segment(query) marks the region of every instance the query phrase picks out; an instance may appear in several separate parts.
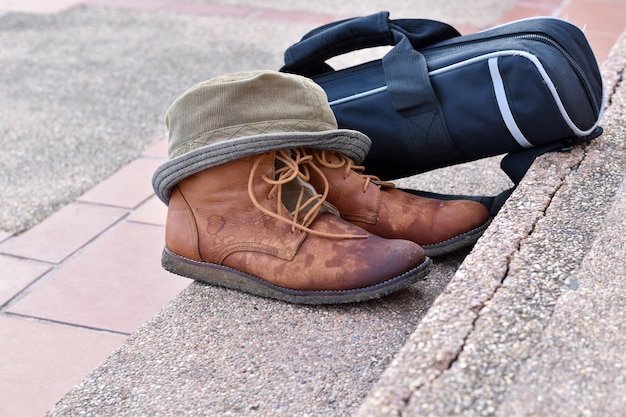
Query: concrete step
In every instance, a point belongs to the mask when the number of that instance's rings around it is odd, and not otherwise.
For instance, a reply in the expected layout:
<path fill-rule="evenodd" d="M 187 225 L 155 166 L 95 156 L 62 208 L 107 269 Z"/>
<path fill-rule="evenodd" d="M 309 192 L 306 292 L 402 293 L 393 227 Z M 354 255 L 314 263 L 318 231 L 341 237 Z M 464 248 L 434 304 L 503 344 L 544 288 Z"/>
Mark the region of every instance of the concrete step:
<path fill-rule="evenodd" d="M 546 416 L 563 415 L 622 415 L 626 405 L 626 351 L 622 348 L 626 342 L 626 252 L 624 248 L 626 181 L 626 86 L 622 81 L 626 59 L 626 32 L 615 46 L 602 71 L 606 82 L 608 107 L 603 119 L 604 135 L 589 145 L 564 154 L 547 154 L 538 159 L 475 249 L 466 259 L 364 402 L 357 416 L 406 415 Z"/>

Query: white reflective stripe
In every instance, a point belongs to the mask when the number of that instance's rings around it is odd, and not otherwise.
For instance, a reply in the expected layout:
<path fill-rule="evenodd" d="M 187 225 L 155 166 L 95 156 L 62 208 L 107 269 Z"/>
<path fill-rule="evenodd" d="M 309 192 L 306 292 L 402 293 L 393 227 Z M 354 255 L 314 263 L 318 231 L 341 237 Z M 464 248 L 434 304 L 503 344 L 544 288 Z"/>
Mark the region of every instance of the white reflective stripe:
<path fill-rule="evenodd" d="M 597 127 L 600 121 L 600 117 L 597 118 L 595 123 L 588 130 L 582 130 L 573 122 L 563 104 L 555 86 L 550 77 L 537 57 L 527 52 L 518 50 L 505 50 L 485 54 L 472 58 L 435 70 L 430 71 L 428 75 L 432 76 L 440 74 L 481 61 L 501 56 L 519 56 L 527 59 L 534 64 L 549 90 L 558 109 L 565 122 L 576 136 L 581 137 L 590 135 Z M 375 94 L 387 90 L 387 85 L 346 97 L 334 100 L 328 104 L 332 105 L 339 104 Z M 602 103 L 604 107 L 604 90 Z"/>
<path fill-rule="evenodd" d="M 387 90 L 387 85 L 380 87 L 367 91 L 359 93 L 349 96 L 331 101 L 329 103 L 330 107 L 331 106 L 338 104 L 369 96 L 378 93 L 382 92 Z"/>
<path fill-rule="evenodd" d="M 518 126 L 514 118 L 509 105 L 500 72 L 498 66 L 498 57 L 488 59 L 488 63 L 497 102 L 501 115 L 509 131 L 513 137 L 522 147 L 527 148 L 534 147 L 525 137 Z"/>
<path fill-rule="evenodd" d="M 575 135 L 582 137 L 590 135 L 596 128 L 600 121 L 599 117 L 590 129 L 584 130 L 580 129 L 572 120 L 566 110 L 562 102 L 555 86 L 549 75 L 537 57 L 533 55 L 525 52 L 520 54 L 531 61 L 537 68 L 552 95 L 555 102 L 563 119 Z"/>
<path fill-rule="evenodd" d="M 506 50 L 508 51 L 501 51 L 489 53 L 481 55 L 462 61 L 434 70 L 430 71 L 428 75 L 432 76 L 451 71 L 460 68 L 473 64 L 477 62 L 483 62 L 493 57 L 499 57 L 497 56 L 520 54 L 516 51 Z"/>
<path fill-rule="evenodd" d="M 435 70 L 428 72 L 431 76 L 443 73 L 468 65 L 496 57 L 505 56 L 517 56 L 528 59 L 534 65 L 548 88 L 559 111 L 564 121 L 576 136 L 581 137 L 590 135 L 597 127 L 601 117 L 597 118 L 595 123 L 587 130 L 580 129 L 573 121 L 567 112 L 562 102 L 555 86 L 549 75 L 537 57 L 527 52 L 518 50 L 504 50 L 490 53 L 489 53 L 463 61 Z M 603 104 L 604 102 L 604 91 L 603 93 Z"/>

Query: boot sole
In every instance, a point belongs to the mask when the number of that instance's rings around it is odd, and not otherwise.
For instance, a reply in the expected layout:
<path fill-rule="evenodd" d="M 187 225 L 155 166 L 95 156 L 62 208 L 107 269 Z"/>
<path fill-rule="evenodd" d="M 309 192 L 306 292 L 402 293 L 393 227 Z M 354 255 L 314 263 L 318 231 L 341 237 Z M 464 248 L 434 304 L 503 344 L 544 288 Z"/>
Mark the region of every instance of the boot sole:
<path fill-rule="evenodd" d="M 257 277 L 235 269 L 220 265 L 195 261 L 173 253 L 168 248 L 164 248 L 162 255 L 162 265 L 165 270 L 175 274 L 208 284 L 241 291 L 261 297 L 271 298 L 298 304 L 335 304 L 359 302 L 380 298 L 402 289 L 425 277 L 432 262 L 429 258 L 425 258 L 424 262 L 413 269 L 393 278 L 374 286 L 350 290 L 337 290 L 307 291 L 288 289 L 271 284 Z"/>
<path fill-rule="evenodd" d="M 427 257 L 436 257 L 451 253 L 462 248 L 472 245 L 480 238 L 491 222 L 491 219 L 488 222 L 476 228 L 448 240 L 434 244 L 428 245 L 421 245 Z"/>

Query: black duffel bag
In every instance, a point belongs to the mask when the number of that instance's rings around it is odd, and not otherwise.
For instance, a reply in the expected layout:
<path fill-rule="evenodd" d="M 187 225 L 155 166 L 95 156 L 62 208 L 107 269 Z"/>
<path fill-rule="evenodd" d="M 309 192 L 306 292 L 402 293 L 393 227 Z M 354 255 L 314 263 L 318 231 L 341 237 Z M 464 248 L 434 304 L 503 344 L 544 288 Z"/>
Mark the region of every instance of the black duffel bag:
<path fill-rule="evenodd" d="M 597 62 L 585 36 L 577 27 L 563 20 L 547 17 L 521 20 L 465 36 L 445 23 L 423 19 L 407 19 L 389 20 L 388 12 L 334 22 L 311 31 L 285 52 L 285 64 L 281 71 L 312 77 L 325 90 L 340 127 L 361 131 L 371 138 L 372 146 L 363 164 L 368 172 L 385 179 L 405 177 L 442 167 L 505 153 L 531 155 L 530 161 L 511 177 L 518 182 L 536 154 L 591 140 L 602 132 L 598 125 L 603 107 L 603 86 Z M 331 58 L 350 52 L 383 45 L 392 46 L 382 59 L 335 71 L 325 62 Z"/>

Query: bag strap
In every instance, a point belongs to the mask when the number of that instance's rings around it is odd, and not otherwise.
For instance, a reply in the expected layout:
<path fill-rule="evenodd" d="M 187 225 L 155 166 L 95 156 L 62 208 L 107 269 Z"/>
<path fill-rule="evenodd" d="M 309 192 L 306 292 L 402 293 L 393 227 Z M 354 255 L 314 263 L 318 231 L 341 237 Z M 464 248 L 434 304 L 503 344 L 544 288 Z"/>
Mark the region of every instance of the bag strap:
<path fill-rule="evenodd" d="M 486 206 L 489 212 L 492 217 L 496 215 L 521 181 L 523 177 L 533 163 L 537 156 L 550 151 L 566 151 L 561 145 L 549 144 L 540 147 L 530 148 L 508 154 L 501 160 L 500 165 L 501 168 L 513 182 L 513 186 L 493 196 L 481 195 L 468 195 L 446 194 L 409 189 L 402 188 L 402 190 L 418 196 L 443 200 L 455 200 L 459 199 L 476 201 Z"/>
<path fill-rule="evenodd" d="M 423 137 L 424 141 L 418 141 L 419 151 L 433 156 L 455 152 L 456 147 L 451 138 L 444 117 L 443 110 L 431 82 L 425 57 L 413 47 L 405 33 L 395 32 L 396 45 L 381 60 L 387 83 L 387 93 L 394 108 L 403 118 L 406 122 L 406 127 L 410 130 L 413 137 Z"/>
<path fill-rule="evenodd" d="M 582 138 L 575 138 L 569 141 L 554 143 L 550 143 L 540 146 L 525 149 L 507 154 L 501 161 L 500 166 L 514 184 L 512 187 L 494 196 L 475 196 L 444 194 L 408 189 L 402 189 L 402 190 L 418 196 L 447 200 L 463 199 L 476 201 L 486 206 L 492 217 L 496 215 L 519 184 L 530 167 L 536 158 L 541 155 L 548 152 L 566 152 L 572 149 L 573 144 L 587 143 L 601 135 L 603 131 L 602 127 L 597 127 L 589 136 Z"/>
<path fill-rule="evenodd" d="M 419 49 L 453 37 L 460 36 L 459 32 L 451 26 L 442 22 L 425 19 L 405 19 L 389 20 L 389 12 L 384 11 L 366 16 L 346 19 L 324 25 L 309 32 L 297 43 L 288 48 L 285 52 L 284 58 L 285 64 L 280 71 L 296 73 L 308 76 L 312 76 L 333 70 L 324 62 L 329 59 L 346 53 L 368 48 L 380 46 L 395 46 L 404 36 L 408 39 L 414 49 Z"/>

